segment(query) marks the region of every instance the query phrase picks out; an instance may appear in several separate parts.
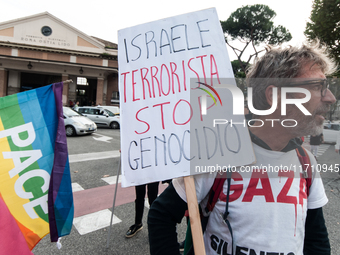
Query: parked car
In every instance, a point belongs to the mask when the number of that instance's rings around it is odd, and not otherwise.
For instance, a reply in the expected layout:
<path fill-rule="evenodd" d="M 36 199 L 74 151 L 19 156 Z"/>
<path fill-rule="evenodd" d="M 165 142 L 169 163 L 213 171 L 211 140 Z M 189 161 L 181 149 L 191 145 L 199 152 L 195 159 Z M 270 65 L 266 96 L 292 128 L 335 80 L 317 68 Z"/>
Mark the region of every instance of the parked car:
<path fill-rule="evenodd" d="M 108 110 L 100 107 L 83 106 L 78 108 L 78 112 L 79 112 L 90 119 L 98 125 L 96 126 L 107 126 L 113 129 L 118 129 L 120 126 L 120 116 L 117 114 L 115 114 Z"/>
<path fill-rule="evenodd" d="M 336 143 L 337 135 L 340 131 L 340 124 L 338 123 L 325 123 L 324 125 L 323 132 L 324 142 L 329 143 Z"/>
<path fill-rule="evenodd" d="M 66 134 L 68 136 L 90 134 L 97 131 L 97 125 L 91 120 L 68 107 L 63 107 L 63 111 L 64 119 Z"/>
<path fill-rule="evenodd" d="M 113 113 L 116 114 L 120 114 L 120 108 L 117 106 L 99 106 L 97 107 L 102 108 L 108 110 Z"/>

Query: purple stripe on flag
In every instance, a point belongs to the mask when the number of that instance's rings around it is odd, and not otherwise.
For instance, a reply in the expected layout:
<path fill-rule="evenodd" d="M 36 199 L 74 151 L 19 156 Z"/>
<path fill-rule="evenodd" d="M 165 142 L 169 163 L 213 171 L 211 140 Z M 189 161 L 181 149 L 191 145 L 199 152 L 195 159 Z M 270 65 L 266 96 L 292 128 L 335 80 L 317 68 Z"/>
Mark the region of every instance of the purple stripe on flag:
<path fill-rule="evenodd" d="M 64 124 L 62 103 L 62 99 L 63 83 L 56 83 L 52 86 L 54 94 L 57 112 L 58 120 L 58 127 L 56 135 L 55 145 L 54 152 L 54 161 L 53 168 L 51 173 L 49 190 L 48 199 L 49 219 L 50 231 L 50 237 L 52 242 L 56 242 L 58 239 L 58 232 L 54 205 L 59 189 L 63 176 L 65 167 L 67 160 L 68 155 L 67 150 L 67 144 Z"/>

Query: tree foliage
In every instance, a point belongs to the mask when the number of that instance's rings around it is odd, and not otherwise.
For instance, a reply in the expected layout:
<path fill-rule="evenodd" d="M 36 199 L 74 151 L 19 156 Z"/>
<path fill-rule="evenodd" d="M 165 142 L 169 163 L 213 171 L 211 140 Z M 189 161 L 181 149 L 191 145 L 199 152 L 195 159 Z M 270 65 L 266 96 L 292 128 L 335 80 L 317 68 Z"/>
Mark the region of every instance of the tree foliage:
<path fill-rule="evenodd" d="M 245 82 L 246 75 L 241 66 L 241 62 L 240 62 L 237 60 L 232 60 L 231 63 L 237 86 L 241 89 L 244 95 L 247 95 L 247 92 L 246 87 L 247 89 L 246 80 Z M 248 66 L 248 64 L 247 63 L 242 61 L 242 65 L 247 68 Z"/>
<path fill-rule="evenodd" d="M 226 21 L 221 21 L 222 28 L 226 38 L 226 42 L 232 49 L 235 53 L 242 69 L 245 74 L 246 68 L 253 57 L 257 57 L 259 53 L 265 49 L 259 50 L 255 47 L 263 43 L 276 45 L 277 44 L 291 40 L 292 37 L 289 31 L 283 26 L 274 26 L 272 19 L 276 16 L 276 13 L 266 5 L 256 4 L 257 5 L 245 6 L 239 8 L 234 12 L 230 16 Z M 253 48 L 254 53 L 250 55 L 247 61 L 243 61 L 240 59 L 249 45 Z M 230 44 L 230 42 L 236 39 L 244 43 L 244 47 L 242 49 L 238 49 Z"/>
<path fill-rule="evenodd" d="M 340 64 L 340 0 L 314 0 L 312 12 L 310 18 L 310 22 L 307 22 L 305 33 L 306 37 L 310 40 L 317 38 L 322 42 L 326 44 L 329 49 L 330 53 L 335 60 Z M 338 72 L 338 77 L 340 74 L 340 72 Z"/>
<path fill-rule="evenodd" d="M 231 61 L 232 68 L 235 76 L 235 77 L 240 78 L 246 78 L 246 75 L 242 68 L 241 64 L 247 68 L 247 63 L 243 61 L 241 62 L 238 61 L 238 60 L 235 60 Z"/>
<path fill-rule="evenodd" d="M 329 88 L 335 97 L 337 102 L 331 105 L 330 104 L 330 109 L 328 112 L 328 116 L 327 114 L 328 119 L 332 121 L 333 120 L 333 116 L 338 110 L 338 102 L 340 98 L 340 79 L 336 77 L 332 77 L 334 78 L 329 78 L 330 85 Z"/>
<path fill-rule="evenodd" d="M 309 40 L 313 40 L 317 38 L 323 43 L 327 45 L 328 48 L 331 55 L 339 66 L 340 64 L 340 0 L 314 0 L 313 4 L 313 8 L 311 14 L 309 23 L 307 22 L 306 28 L 304 33 Z M 336 111 L 338 106 L 338 102 L 340 98 L 339 80 L 340 74 L 340 70 L 334 75 L 338 76 L 338 79 L 333 79 L 336 81 L 330 88 L 332 92 L 335 96 L 337 100 L 336 104 L 331 105 L 331 108 L 329 112 L 329 119 L 332 120 L 333 119 L 333 115 Z"/>

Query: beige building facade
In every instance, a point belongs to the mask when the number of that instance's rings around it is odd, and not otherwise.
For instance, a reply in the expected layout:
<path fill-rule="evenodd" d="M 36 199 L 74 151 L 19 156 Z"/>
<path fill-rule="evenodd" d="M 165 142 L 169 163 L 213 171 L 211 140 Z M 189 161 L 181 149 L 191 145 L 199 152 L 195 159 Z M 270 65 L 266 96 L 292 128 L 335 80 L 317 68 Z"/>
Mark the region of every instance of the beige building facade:
<path fill-rule="evenodd" d="M 8 95 L 71 79 L 72 83 L 64 84 L 63 97 L 63 105 L 69 105 L 79 100 L 80 105 L 119 105 L 118 79 L 117 44 L 112 43 L 98 38 L 89 36 L 80 31 L 47 12 L 0 23 L 0 98 Z"/>

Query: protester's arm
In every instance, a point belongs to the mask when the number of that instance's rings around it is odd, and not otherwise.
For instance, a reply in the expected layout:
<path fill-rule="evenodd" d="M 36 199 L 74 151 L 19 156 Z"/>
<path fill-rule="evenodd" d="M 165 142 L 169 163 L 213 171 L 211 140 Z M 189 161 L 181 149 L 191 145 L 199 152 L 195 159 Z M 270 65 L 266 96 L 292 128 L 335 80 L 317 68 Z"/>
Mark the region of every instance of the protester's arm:
<path fill-rule="evenodd" d="M 307 215 L 305 229 L 304 251 L 304 255 L 330 255 L 331 253 L 330 245 L 329 241 L 328 234 L 323 214 L 322 208 L 315 209 L 307 209 Z"/>
<path fill-rule="evenodd" d="M 187 203 L 182 200 L 179 196 L 171 183 L 152 204 L 148 216 L 148 229 L 149 233 L 150 255 L 174 255 L 179 254 L 179 245 L 177 239 L 176 224 L 181 222 L 182 219 L 187 208 Z"/>

